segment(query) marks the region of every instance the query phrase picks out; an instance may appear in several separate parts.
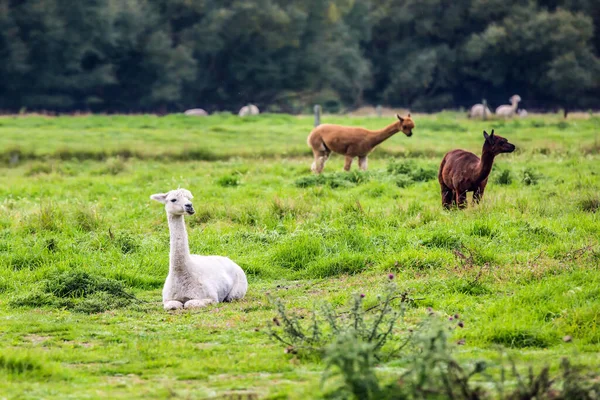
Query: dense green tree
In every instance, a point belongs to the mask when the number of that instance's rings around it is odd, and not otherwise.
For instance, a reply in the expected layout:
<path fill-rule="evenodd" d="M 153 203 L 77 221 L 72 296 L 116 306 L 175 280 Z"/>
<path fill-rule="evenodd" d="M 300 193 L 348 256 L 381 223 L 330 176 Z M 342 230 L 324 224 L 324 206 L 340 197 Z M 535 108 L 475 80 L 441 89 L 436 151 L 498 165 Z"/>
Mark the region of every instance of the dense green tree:
<path fill-rule="evenodd" d="M 211 110 L 235 110 L 250 101 L 265 109 L 299 112 L 318 102 L 332 110 L 369 103 L 382 103 L 426 111 L 470 105 L 486 97 L 492 106 L 505 103 L 510 95 L 519 92 L 527 108 L 596 108 L 600 101 L 600 3 L 596 0 L 277 0 L 65 0 L 0 0 L 0 109 L 16 111 L 22 108 L 62 111 L 82 110 L 105 111 L 171 111 L 198 106 Z"/>
<path fill-rule="evenodd" d="M 23 85 L 23 77 L 28 71 L 30 67 L 28 63 L 28 46 L 21 40 L 19 27 L 14 20 L 14 17 L 9 6 L 9 0 L 0 0 L 0 61 L 0 102 L 0 108 L 17 109 L 22 102 L 21 97 L 25 92 L 26 88 Z"/>
<path fill-rule="evenodd" d="M 506 98 L 514 92 L 519 92 L 523 98 L 531 99 L 529 104 L 542 107 L 558 105 L 568 108 L 584 105 L 581 101 L 584 94 L 598 84 L 598 71 L 599 60 L 594 54 L 590 44 L 593 34 L 593 24 L 590 18 L 582 14 L 560 9 L 553 11 L 537 10 L 534 6 L 517 7 L 501 21 L 491 25 L 483 32 L 472 37 L 465 47 L 466 59 L 479 68 L 471 68 L 471 73 L 475 71 L 473 78 L 488 82 L 496 93 L 502 93 Z M 486 72 L 477 74 L 478 69 Z"/>

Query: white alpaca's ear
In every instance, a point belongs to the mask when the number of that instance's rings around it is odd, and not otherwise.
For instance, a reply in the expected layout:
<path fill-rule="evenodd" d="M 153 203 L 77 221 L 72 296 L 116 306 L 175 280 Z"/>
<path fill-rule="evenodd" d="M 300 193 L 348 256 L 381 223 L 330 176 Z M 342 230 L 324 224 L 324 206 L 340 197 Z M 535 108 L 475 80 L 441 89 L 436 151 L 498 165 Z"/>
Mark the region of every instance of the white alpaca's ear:
<path fill-rule="evenodd" d="M 160 194 L 154 194 L 150 196 L 150 198 L 161 203 L 165 204 L 166 202 L 167 194 L 163 193 L 158 193 Z"/>

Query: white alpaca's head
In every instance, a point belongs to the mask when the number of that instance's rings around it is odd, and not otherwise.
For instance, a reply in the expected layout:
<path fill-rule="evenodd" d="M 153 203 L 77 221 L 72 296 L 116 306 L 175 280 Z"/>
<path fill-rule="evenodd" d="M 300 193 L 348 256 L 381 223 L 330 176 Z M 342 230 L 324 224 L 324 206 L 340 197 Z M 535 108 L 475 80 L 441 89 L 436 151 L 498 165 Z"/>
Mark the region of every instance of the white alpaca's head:
<path fill-rule="evenodd" d="M 177 189 L 164 193 L 154 194 L 150 196 L 150 198 L 164 204 L 167 213 L 180 216 L 185 214 L 192 215 L 195 213 L 191 200 L 193 197 L 190 191 L 183 189 Z"/>
<path fill-rule="evenodd" d="M 520 96 L 515 94 L 516 95 L 511 96 L 511 98 L 509 100 L 510 103 L 513 104 L 518 103 L 522 100 Z"/>

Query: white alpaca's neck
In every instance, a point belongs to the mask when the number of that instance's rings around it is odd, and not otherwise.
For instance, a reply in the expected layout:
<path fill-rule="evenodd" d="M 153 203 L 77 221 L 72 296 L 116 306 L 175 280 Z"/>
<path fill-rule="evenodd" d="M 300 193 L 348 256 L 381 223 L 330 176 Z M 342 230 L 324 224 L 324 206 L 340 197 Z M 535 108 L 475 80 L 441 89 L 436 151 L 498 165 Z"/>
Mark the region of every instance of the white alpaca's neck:
<path fill-rule="evenodd" d="M 174 215 L 167 213 L 170 236 L 170 265 L 169 267 L 171 272 L 176 272 L 185 270 L 190 258 L 188 239 L 183 215 Z"/>

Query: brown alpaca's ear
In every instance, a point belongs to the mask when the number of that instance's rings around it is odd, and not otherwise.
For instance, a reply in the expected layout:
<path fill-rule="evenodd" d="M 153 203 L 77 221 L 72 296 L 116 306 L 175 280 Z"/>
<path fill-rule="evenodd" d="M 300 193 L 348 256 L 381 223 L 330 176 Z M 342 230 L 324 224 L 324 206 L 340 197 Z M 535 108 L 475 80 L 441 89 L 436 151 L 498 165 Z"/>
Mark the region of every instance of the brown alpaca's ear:
<path fill-rule="evenodd" d="M 407 116 L 409 118 L 411 118 L 411 114 L 409 112 Z"/>
<path fill-rule="evenodd" d="M 398 119 L 401 123 L 405 120 L 397 114 L 396 115 Z"/>

